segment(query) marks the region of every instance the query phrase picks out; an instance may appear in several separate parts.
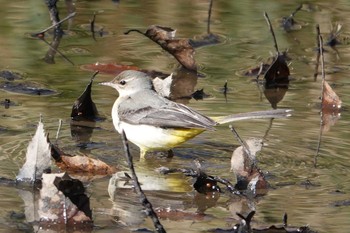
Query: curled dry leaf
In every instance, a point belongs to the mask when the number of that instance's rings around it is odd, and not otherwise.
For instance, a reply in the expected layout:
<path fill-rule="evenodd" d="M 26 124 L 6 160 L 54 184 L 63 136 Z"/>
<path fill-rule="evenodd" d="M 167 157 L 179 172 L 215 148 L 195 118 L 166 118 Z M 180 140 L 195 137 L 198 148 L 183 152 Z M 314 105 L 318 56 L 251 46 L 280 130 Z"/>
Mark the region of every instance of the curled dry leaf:
<path fill-rule="evenodd" d="M 96 76 L 98 72 L 95 72 L 95 73 L 86 87 L 84 91 L 78 98 L 74 103 L 72 108 L 71 117 L 74 120 L 79 120 L 84 119 L 93 120 L 98 116 L 98 112 L 95 104 L 92 99 L 91 94 L 91 89 L 94 77 Z"/>
<path fill-rule="evenodd" d="M 47 135 L 45 135 L 44 127 L 43 122 L 39 121 L 36 132 L 34 136 L 29 144 L 27 148 L 26 156 L 26 160 L 24 164 L 16 177 L 17 180 L 22 181 L 29 182 L 33 182 L 37 180 L 40 180 L 44 172 L 51 169 L 51 159 L 50 146 Z"/>
<path fill-rule="evenodd" d="M 263 195 L 267 193 L 268 184 L 263 174 L 256 164 L 256 153 L 260 151 L 262 147 L 262 139 L 255 138 L 251 138 L 246 141 L 246 146 L 249 151 L 249 155 L 242 146 L 235 149 L 232 155 L 231 160 L 231 170 L 236 174 L 237 178 L 237 183 L 234 187 L 238 190 L 246 192 L 246 194 L 251 195 Z"/>
<path fill-rule="evenodd" d="M 155 25 L 151 25 L 144 34 L 137 30 L 130 30 L 124 34 L 134 31 L 138 32 L 144 35 L 162 47 L 166 51 L 176 58 L 181 65 L 186 68 L 190 70 L 197 71 L 197 67 L 194 59 L 194 55 L 195 51 L 190 42 L 189 39 L 174 39 L 176 31 L 172 28 Z"/>
<path fill-rule="evenodd" d="M 114 173 L 116 170 L 107 164 L 99 160 L 87 157 L 88 156 L 79 156 L 81 155 L 72 156 L 68 154 L 66 154 L 62 151 L 56 146 L 52 144 L 51 145 L 51 156 L 55 159 L 56 163 L 57 166 L 61 169 L 65 171 L 69 171 L 75 173 L 88 173 L 98 175 L 109 175 Z"/>
<path fill-rule="evenodd" d="M 337 110 L 341 109 L 342 102 L 338 96 L 331 87 L 328 83 L 328 82 L 324 80 L 323 84 L 322 103 L 322 109 L 326 109 L 324 108 L 330 109 Z"/>

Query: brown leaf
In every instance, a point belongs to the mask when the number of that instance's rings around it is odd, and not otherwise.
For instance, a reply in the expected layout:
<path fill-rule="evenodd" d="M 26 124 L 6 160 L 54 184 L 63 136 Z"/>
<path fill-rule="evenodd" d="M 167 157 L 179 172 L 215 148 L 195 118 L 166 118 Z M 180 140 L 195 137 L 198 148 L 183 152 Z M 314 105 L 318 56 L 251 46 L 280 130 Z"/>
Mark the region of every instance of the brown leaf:
<path fill-rule="evenodd" d="M 197 67 L 194 58 L 194 53 L 195 53 L 194 49 L 190 43 L 189 39 L 174 39 L 176 30 L 173 30 L 172 28 L 155 25 L 149 27 L 145 33 L 143 33 L 137 30 L 130 30 L 124 34 L 127 34 L 132 31 L 136 31 L 144 35 L 162 47 L 166 51 L 175 57 L 181 65 L 190 70 L 197 71 Z"/>
<path fill-rule="evenodd" d="M 124 65 L 108 63 L 100 63 L 98 62 L 94 64 L 86 64 L 81 66 L 82 69 L 90 71 L 98 71 L 102 73 L 107 74 L 117 75 L 123 71 L 126 70 L 140 70 L 138 67 L 134 66 Z"/>
<path fill-rule="evenodd" d="M 324 80 L 323 84 L 322 103 L 322 109 L 326 108 L 331 109 L 338 110 L 341 108 L 342 102 L 338 96 L 333 90 L 326 80 Z"/>
<path fill-rule="evenodd" d="M 61 169 L 69 171 L 78 172 L 84 172 L 96 174 L 103 174 L 107 175 L 112 174 L 116 171 L 114 169 L 105 163 L 99 160 L 87 157 L 88 156 L 78 156 L 80 155 L 73 156 L 61 155 L 62 162 L 56 163 L 59 168 Z"/>
<path fill-rule="evenodd" d="M 76 173 L 88 173 L 96 175 L 109 175 L 115 173 L 115 169 L 103 162 L 99 160 L 87 157 L 88 156 L 79 156 L 81 155 L 72 156 L 68 154 L 66 154 L 62 151 L 56 146 L 52 144 L 51 145 L 51 156 L 55 159 L 56 163 L 57 166 L 61 169 L 65 171 L 68 171 Z"/>

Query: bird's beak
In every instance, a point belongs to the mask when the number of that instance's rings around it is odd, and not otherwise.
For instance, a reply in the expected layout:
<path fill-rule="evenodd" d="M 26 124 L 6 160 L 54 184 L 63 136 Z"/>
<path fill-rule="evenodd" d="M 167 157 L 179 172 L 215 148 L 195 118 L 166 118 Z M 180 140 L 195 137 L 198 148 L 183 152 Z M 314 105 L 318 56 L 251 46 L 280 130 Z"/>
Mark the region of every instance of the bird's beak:
<path fill-rule="evenodd" d="M 103 83 L 98 83 L 98 85 L 111 86 L 112 86 L 112 83 L 108 82 L 101 82 Z"/>

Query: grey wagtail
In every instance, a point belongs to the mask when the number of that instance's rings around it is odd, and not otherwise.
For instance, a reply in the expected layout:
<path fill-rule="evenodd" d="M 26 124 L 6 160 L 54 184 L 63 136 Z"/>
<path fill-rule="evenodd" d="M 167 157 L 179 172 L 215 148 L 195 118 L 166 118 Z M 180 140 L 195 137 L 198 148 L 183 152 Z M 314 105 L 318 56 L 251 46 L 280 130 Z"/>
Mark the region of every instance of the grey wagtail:
<path fill-rule="evenodd" d="M 154 89 L 151 77 L 142 72 L 131 70 L 126 70 L 115 77 L 112 81 L 99 84 L 103 85 L 110 86 L 117 90 L 119 95 L 112 108 L 112 118 L 115 129 L 120 133 L 125 132 L 127 139 L 139 147 L 142 159 L 148 151 L 159 151 L 169 150 L 192 138 L 206 130 L 214 130 L 216 125 L 245 119 L 264 118 L 274 118 L 285 117 L 289 115 L 291 110 L 271 110 L 236 114 L 220 117 L 210 118 L 182 104 L 176 103 L 159 95 Z"/>

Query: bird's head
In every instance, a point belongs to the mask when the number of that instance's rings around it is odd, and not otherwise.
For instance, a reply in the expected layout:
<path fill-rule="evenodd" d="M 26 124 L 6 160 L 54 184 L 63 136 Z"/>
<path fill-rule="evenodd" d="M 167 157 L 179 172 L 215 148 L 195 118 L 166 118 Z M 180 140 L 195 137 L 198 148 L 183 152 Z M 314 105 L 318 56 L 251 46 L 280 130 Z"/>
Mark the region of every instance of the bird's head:
<path fill-rule="evenodd" d="M 139 71 L 131 70 L 127 70 L 122 72 L 118 75 L 112 80 L 108 82 L 104 82 L 99 84 L 101 85 L 110 86 L 117 90 L 120 96 L 125 96 L 133 94 L 145 89 L 152 90 L 153 88 L 151 77 L 145 73 Z"/>

